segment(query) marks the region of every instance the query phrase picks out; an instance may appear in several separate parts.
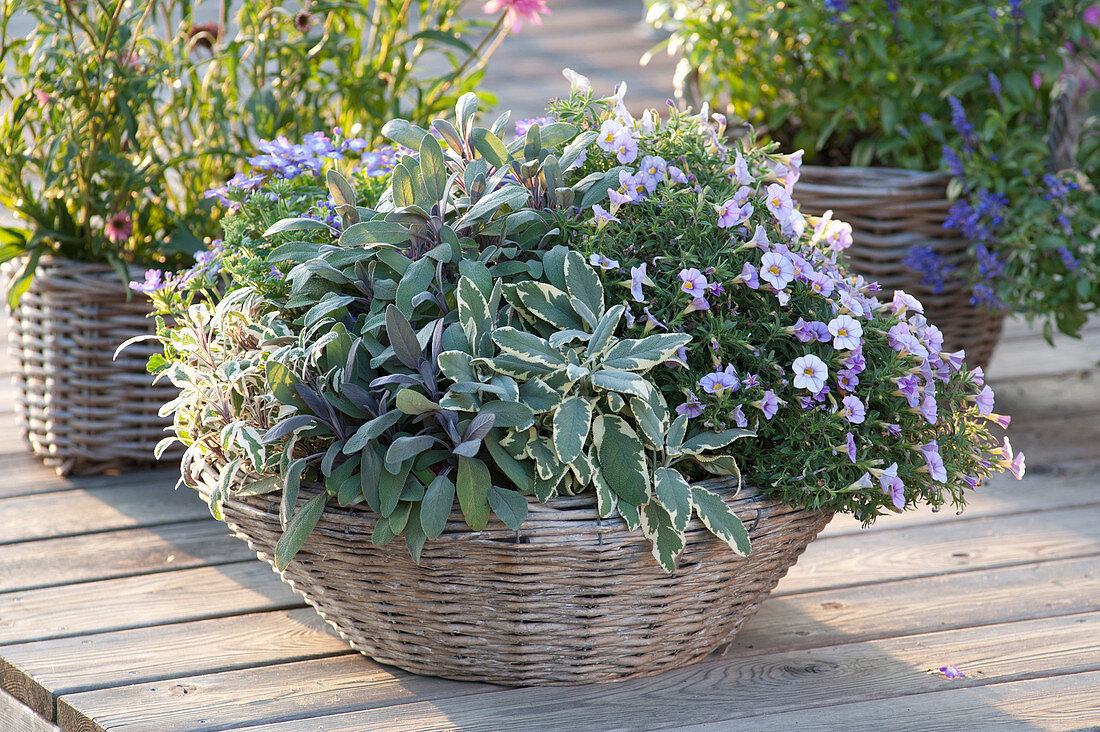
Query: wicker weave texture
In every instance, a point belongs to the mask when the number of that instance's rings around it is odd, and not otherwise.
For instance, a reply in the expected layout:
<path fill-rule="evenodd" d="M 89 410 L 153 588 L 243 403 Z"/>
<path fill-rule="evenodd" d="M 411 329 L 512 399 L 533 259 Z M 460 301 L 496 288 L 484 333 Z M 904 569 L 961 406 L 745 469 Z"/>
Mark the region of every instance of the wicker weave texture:
<path fill-rule="evenodd" d="M 831 209 L 836 217 L 852 225 L 854 243 L 844 254 L 851 270 L 879 282 L 887 293 L 900 288 L 922 300 L 927 319 L 943 331 L 947 350 L 966 349 L 968 364 L 987 366 L 1000 335 L 1005 315 L 970 305 L 970 293 L 962 287 L 947 285 L 942 293 L 934 293 L 932 286 L 922 283 L 920 275 L 902 264 L 912 246 L 928 246 L 960 269 L 972 267 L 973 260 L 968 251 L 968 242 L 956 231 L 943 229 L 951 205 L 946 194 L 948 175 L 886 168 L 829 167 L 804 166 L 794 194 L 806 214 L 819 215 Z"/>
<path fill-rule="evenodd" d="M 42 258 L 31 285 L 14 311 L 9 312 L 10 333 L 9 344 L 15 363 L 14 376 L 17 415 L 24 437 L 34 453 L 60 473 L 93 473 L 139 463 L 151 463 L 153 450 L 170 421 L 157 415 L 159 408 L 179 392 L 166 381 L 153 385 L 145 363 L 157 347 L 152 343 L 135 344 L 113 359 L 116 348 L 123 340 L 153 331 L 149 305 L 142 296 L 127 300 L 127 291 L 116 273 L 110 266 Z M 180 452 L 170 450 L 163 459 L 179 459 Z M 14 267 L 5 268 L 9 277 Z"/>
<path fill-rule="evenodd" d="M 710 481 L 705 485 L 723 494 L 751 532 L 752 550 L 748 559 L 737 556 L 693 518 L 678 569 L 671 577 L 660 571 L 641 532 L 629 532 L 619 519 L 600 519 L 590 497 L 559 498 L 542 505 L 531 499 L 529 518 L 517 534 L 494 519 L 483 532 L 471 532 L 454 512 L 441 538 L 426 542 L 419 567 L 412 562 L 402 539 L 380 548 L 370 542 L 375 520 L 368 508 L 327 506 L 317 528 L 281 576 L 356 649 L 378 661 L 421 674 L 510 685 L 582 683 L 648 675 L 696 662 L 731 640 L 831 516 L 767 501 L 747 487 L 734 497 L 730 482 Z M 277 496 L 231 497 L 222 508 L 229 527 L 271 565 L 279 533 Z M 205 478 L 211 487 L 218 477 L 210 471 Z"/>

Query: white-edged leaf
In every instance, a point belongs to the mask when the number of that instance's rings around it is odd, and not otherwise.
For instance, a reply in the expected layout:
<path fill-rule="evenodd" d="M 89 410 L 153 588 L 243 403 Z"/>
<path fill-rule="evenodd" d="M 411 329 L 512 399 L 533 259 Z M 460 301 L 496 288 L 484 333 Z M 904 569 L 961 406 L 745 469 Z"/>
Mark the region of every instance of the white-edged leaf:
<path fill-rule="evenodd" d="M 742 522 L 719 495 L 699 486 L 692 486 L 693 501 L 696 513 L 705 526 L 717 537 L 729 545 L 734 552 L 741 556 L 748 556 L 751 549 L 749 535 Z"/>
<path fill-rule="evenodd" d="M 520 359 L 528 362 L 556 368 L 565 365 L 565 359 L 545 340 L 536 335 L 508 326 L 492 330 L 492 341 L 504 352 L 515 356 Z"/>
<path fill-rule="evenodd" d="M 676 559 L 681 554 L 685 547 L 686 541 L 684 534 L 677 529 L 668 511 L 660 504 L 655 501 L 651 501 L 641 507 L 640 516 L 642 531 L 652 543 L 652 553 L 654 557 L 666 572 L 671 573 L 675 570 Z"/>
<path fill-rule="evenodd" d="M 691 335 L 676 333 L 665 333 L 648 336 L 642 339 L 621 339 L 608 350 L 603 363 L 606 368 L 610 368 L 633 371 L 645 371 L 667 361 L 674 360 L 679 349 L 691 342 Z"/>
<path fill-rule="evenodd" d="M 692 508 L 692 488 L 685 478 L 675 469 L 662 467 L 654 471 L 653 483 L 654 497 L 666 510 L 670 516 L 674 526 L 680 533 L 684 531 L 691 516 Z"/>
<path fill-rule="evenodd" d="M 685 455 L 696 455 L 725 447 L 738 439 L 745 437 L 755 437 L 755 433 L 750 430 L 740 429 L 730 429 L 719 433 L 705 432 L 695 436 L 683 443 L 679 448 L 679 452 Z"/>
<path fill-rule="evenodd" d="M 571 251 L 566 255 L 565 264 L 565 276 L 568 294 L 584 303 L 595 318 L 599 318 L 604 312 L 604 290 L 598 275 L 592 267 L 586 262 L 581 254 L 575 251 Z"/>
<path fill-rule="evenodd" d="M 564 463 L 572 463 L 580 454 L 589 434 L 592 411 L 591 405 L 587 399 L 577 396 L 565 398 L 555 411 L 552 422 L 553 444 L 559 459 Z"/>
<path fill-rule="evenodd" d="M 592 334 L 586 350 L 586 357 L 590 358 L 604 350 L 610 342 L 626 309 L 626 305 L 618 304 L 609 309 L 599 321 Z"/>
<path fill-rule="evenodd" d="M 637 506 L 644 504 L 650 498 L 650 476 L 643 446 L 633 429 L 620 416 L 602 415 L 593 420 L 593 430 L 600 472 L 612 491 L 624 502 Z"/>
<path fill-rule="evenodd" d="M 645 378 L 630 372 L 605 368 L 592 374 L 592 384 L 602 389 L 635 396 L 644 399 L 648 399 L 651 388 L 650 384 Z"/>

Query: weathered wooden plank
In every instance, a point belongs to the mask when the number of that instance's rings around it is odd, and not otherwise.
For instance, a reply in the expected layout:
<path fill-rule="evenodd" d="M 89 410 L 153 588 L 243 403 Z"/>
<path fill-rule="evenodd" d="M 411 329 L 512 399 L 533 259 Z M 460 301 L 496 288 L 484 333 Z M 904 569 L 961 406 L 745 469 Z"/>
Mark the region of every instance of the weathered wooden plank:
<path fill-rule="evenodd" d="M 357 654 L 176 679 L 159 682 L 65 695 L 59 698 L 57 720 L 62 729 L 83 732 L 144 729 L 160 732 L 218 730 L 233 726 L 289 720 L 300 720 L 326 713 L 368 708 L 405 701 L 421 701 L 447 697 L 478 695 L 501 688 L 489 685 L 460 683 L 419 676 L 378 665 Z"/>
<path fill-rule="evenodd" d="M 754 729 L 755 716 L 805 709 L 811 718 L 820 706 L 885 699 L 1062 674 L 1090 672 L 1100 669 L 1100 644 L 1081 640 L 1100 637 L 1100 614 L 1093 614 L 937 633 L 747 658 L 721 658 L 650 678 L 618 683 L 563 688 L 527 688 L 384 706 L 374 709 L 307 721 L 250 727 L 255 732 L 342 732 L 450 730 L 514 730 L 641 729 L 672 728 L 725 721 L 728 729 Z M 966 679 L 947 680 L 928 671 L 952 663 L 968 674 Z"/>
<path fill-rule="evenodd" d="M 0 645 L 157 625 L 168 623 L 296 607 L 303 603 L 273 573 L 268 565 L 254 560 L 245 562 L 40 589 L 0 595 Z"/>
<path fill-rule="evenodd" d="M 241 561 L 256 557 L 246 543 L 232 536 L 224 524 L 209 518 L 189 522 L 25 542 L 5 546 L 0 553 L 0 592 L 8 592 Z"/>
<path fill-rule="evenodd" d="M 1028 468 L 1072 465 L 1076 463 L 1095 461 L 1099 453 L 1097 447 L 1100 443 L 1100 409 L 1091 409 L 1076 414 L 1035 416 L 1025 415 L 1013 421 L 1011 428 L 1011 441 L 1016 450 L 1026 452 Z"/>
<path fill-rule="evenodd" d="M 26 495 L 96 488 L 110 488 L 128 485 L 164 485 L 170 490 L 179 476 L 177 469 L 131 472 L 118 475 L 110 474 L 76 477 L 61 477 L 53 470 L 46 467 L 28 451 L 18 446 L 9 454 L 0 454 L 0 474 L 6 478 L 0 484 L 0 499 Z"/>
<path fill-rule="evenodd" d="M 209 517 L 209 511 L 204 502 L 191 490 L 173 490 L 172 482 L 163 482 L 151 477 L 148 482 L 14 497 L 0 500 L 0 524 L 3 528 L 0 544 L 5 544 L 80 534 L 95 531 L 105 531 L 185 521 Z"/>
<path fill-rule="evenodd" d="M 979 518 L 1094 505 L 1100 498 L 1100 485 L 1096 478 L 1100 463 L 1095 461 L 1063 468 L 1030 470 L 1021 481 L 1007 475 L 996 475 L 985 485 L 968 495 L 968 505 L 960 515 L 948 508 L 935 512 L 926 507 L 882 517 L 869 527 L 863 527 L 860 522 L 847 515 L 836 516 L 819 536 L 823 538 L 851 534 L 865 535 L 870 532 L 900 529 L 919 525 L 964 522 Z"/>
<path fill-rule="evenodd" d="M 46 719 L 55 720 L 56 699 L 64 694 L 205 674 L 355 653 L 344 640 L 339 639 L 311 607 L 294 610 L 252 614 L 5 646 L 0 653 L 0 686 Z"/>
<path fill-rule="evenodd" d="M 920 730 L 924 732 L 957 732 L 961 730 L 1095 730 L 1100 727 L 1100 705 L 1097 691 L 1100 687 L 1100 672 L 1087 672 L 1040 679 L 1002 683 L 958 689 L 947 689 L 920 695 L 858 703 L 824 706 L 809 710 L 751 717 L 753 732 L 786 732 L 796 729 L 800 732 L 826 732 L 842 729 L 846 732 L 882 732 L 886 730 Z M 727 732 L 740 727 L 740 720 L 726 720 L 721 722 L 676 728 L 681 732 Z"/>
<path fill-rule="evenodd" d="M 1010 415 L 1014 421 L 1009 430 L 1009 435 L 1016 435 L 1020 421 L 1029 417 L 1078 415 L 1095 412 L 1100 403 L 1100 369 L 1080 369 L 1061 374 L 1014 380 L 989 380 L 995 392 L 994 411 Z"/>
<path fill-rule="evenodd" d="M 1090 329 L 1083 332 L 1081 339 L 1057 338 L 1053 347 L 1040 338 L 1003 339 L 998 346 L 987 371 L 990 378 L 995 380 L 1012 379 L 1023 379 L 1040 375 L 1065 373 L 1077 369 L 1095 367 L 1100 355 L 1100 330 Z"/>
<path fill-rule="evenodd" d="M 18 700 L 0 689 L 0 723 L 4 732 L 59 732 L 59 728 L 38 715 Z"/>
<path fill-rule="evenodd" d="M 911 634 L 1057 616 L 1100 610 L 1100 574 L 1095 556 L 1004 568 L 785 596 L 772 596 L 730 644 L 732 654 L 764 653 L 808 648 Z"/>
<path fill-rule="evenodd" d="M 847 586 L 877 583 L 890 580 L 943 574 L 1028 563 L 1040 560 L 1084 556 L 1100 556 L 1100 507 L 1100 503 L 1085 507 L 947 522 L 885 531 L 822 538 L 812 542 L 798 562 L 781 582 L 776 594 L 785 594 Z"/>

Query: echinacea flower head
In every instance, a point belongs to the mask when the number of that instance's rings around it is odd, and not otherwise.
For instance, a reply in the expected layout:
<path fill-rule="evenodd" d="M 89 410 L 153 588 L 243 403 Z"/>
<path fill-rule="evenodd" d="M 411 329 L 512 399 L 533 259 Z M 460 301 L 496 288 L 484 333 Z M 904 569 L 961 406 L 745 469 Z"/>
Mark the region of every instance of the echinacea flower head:
<path fill-rule="evenodd" d="M 825 382 L 828 377 L 828 368 L 822 360 L 813 354 L 806 354 L 795 359 L 791 367 L 794 375 L 793 384 L 796 388 L 803 388 L 813 393 L 818 393 L 824 388 Z"/>
<path fill-rule="evenodd" d="M 702 377 L 699 382 L 700 387 L 706 392 L 720 396 L 737 391 L 741 386 L 739 379 L 736 375 L 725 371 L 716 371 Z"/>
<path fill-rule="evenodd" d="M 546 0 L 488 0 L 483 7 L 483 12 L 487 14 L 493 14 L 503 10 L 505 14 L 505 22 L 511 24 L 511 31 L 516 34 L 521 30 L 524 19 L 534 25 L 542 25 L 542 14 L 551 14 L 546 5 Z"/>
<path fill-rule="evenodd" d="M 120 211 L 113 214 L 108 218 L 104 228 L 104 233 L 108 240 L 114 243 L 119 243 L 127 241 L 132 235 L 133 227 L 133 223 L 129 213 L 124 211 Z"/>
<path fill-rule="evenodd" d="M 860 424 L 864 422 L 866 417 L 866 408 L 862 401 L 854 395 L 850 395 L 843 398 L 842 403 L 842 413 L 849 422 L 853 424 Z"/>
<path fill-rule="evenodd" d="M 789 257 L 779 252 L 767 252 L 762 257 L 759 276 L 763 280 L 767 282 L 777 291 L 783 290 L 794 278 L 795 272 L 793 263 Z"/>
<path fill-rule="evenodd" d="M 846 314 L 840 314 L 828 323 L 828 331 L 833 337 L 833 347 L 838 350 L 852 350 L 859 347 L 863 333 L 862 325 L 857 320 Z"/>
<path fill-rule="evenodd" d="M 693 268 L 681 270 L 679 276 L 681 283 L 681 291 L 695 298 L 698 297 L 704 297 L 708 284 L 706 277 L 697 269 Z"/>

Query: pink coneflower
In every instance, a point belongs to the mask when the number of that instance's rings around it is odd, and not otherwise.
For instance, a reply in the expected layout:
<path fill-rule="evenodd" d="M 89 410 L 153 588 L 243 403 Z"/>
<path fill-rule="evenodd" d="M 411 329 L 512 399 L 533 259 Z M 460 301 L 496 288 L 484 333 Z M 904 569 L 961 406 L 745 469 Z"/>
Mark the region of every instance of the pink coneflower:
<path fill-rule="evenodd" d="M 511 29 L 513 33 L 518 33 L 522 27 L 522 23 L 525 19 L 535 25 L 542 25 L 541 14 L 551 14 L 544 0 L 488 0 L 483 7 L 483 11 L 487 14 L 491 14 L 501 11 L 505 11 L 505 21 L 511 23 Z"/>
<path fill-rule="evenodd" d="M 109 217 L 104 228 L 104 232 L 108 240 L 114 243 L 119 243 L 127 241 L 132 234 L 133 228 L 133 223 L 129 213 L 123 211 L 119 211 Z"/>

